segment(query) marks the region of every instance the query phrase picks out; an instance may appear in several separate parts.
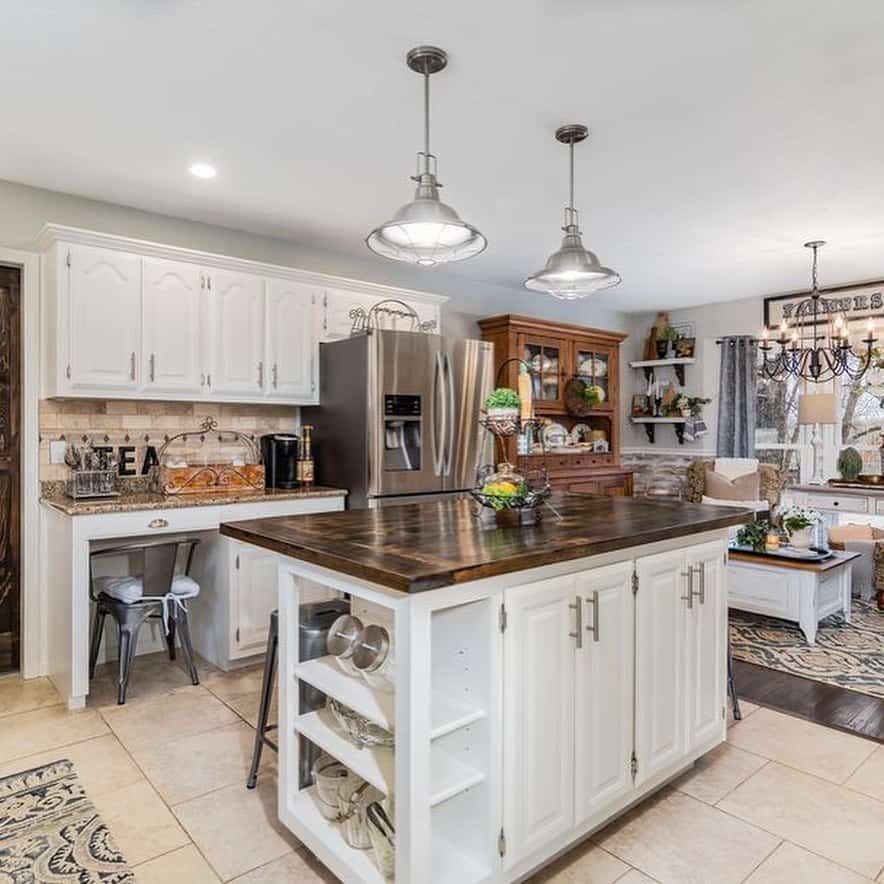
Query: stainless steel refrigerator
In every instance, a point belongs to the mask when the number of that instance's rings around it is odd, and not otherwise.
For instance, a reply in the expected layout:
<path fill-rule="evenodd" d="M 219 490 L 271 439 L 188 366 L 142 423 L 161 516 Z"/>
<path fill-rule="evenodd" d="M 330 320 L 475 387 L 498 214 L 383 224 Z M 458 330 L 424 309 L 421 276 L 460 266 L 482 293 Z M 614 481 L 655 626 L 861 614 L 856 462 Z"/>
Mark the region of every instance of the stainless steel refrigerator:
<path fill-rule="evenodd" d="M 317 482 L 349 489 L 348 505 L 354 509 L 415 500 L 422 496 L 461 493 L 474 485 L 477 466 L 488 461 L 493 454 L 490 437 L 478 424 L 481 408 L 493 385 L 493 345 L 486 342 L 413 332 L 378 330 L 320 346 L 320 406 L 302 408 L 302 422 L 315 424 Z"/>

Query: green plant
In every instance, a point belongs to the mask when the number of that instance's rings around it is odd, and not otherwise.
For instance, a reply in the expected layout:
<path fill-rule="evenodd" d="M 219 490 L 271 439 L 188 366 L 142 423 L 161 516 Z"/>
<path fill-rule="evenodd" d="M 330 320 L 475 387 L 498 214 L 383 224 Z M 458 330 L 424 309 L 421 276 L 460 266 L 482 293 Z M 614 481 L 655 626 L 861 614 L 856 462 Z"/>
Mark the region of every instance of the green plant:
<path fill-rule="evenodd" d="M 509 388 L 498 388 L 489 394 L 485 401 L 485 409 L 500 408 L 519 408 L 521 404 L 520 398 L 516 392 Z"/>
<path fill-rule="evenodd" d="M 820 520 L 819 514 L 815 511 L 807 509 L 798 506 L 794 506 L 783 512 L 782 521 L 783 526 L 790 534 L 801 530 L 810 527 Z"/>
<path fill-rule="evenodd" d="M 848 481 L 852 481 L 856 479 L 862 471 L 863 465 L 862 457 L 858 451 L 852 447 L 847 447 L 841 451 L 837 463 L 837 468 L 842 478 Z"/>
<path fill-rule="evenodd" d="M 679 337 L 679 334 L 673 326 L 668 325 L 658 331 L 657 338 L 659 340 L 669 341 L 674 343 Z"/>
<path fill-rule="evenodd" d="M 587 404 L 592 407 L 596 407 L 602 403 L 602 398 L 599 387 L 594 385 L 586 385 L 582 393 L 584 399 Z"/>
<path fill-rule="evenodd" d="M 769 521 L 763 520 L 746 524 L 739 529 L 736 536 L 737 542 L 740 546 L 747 546 L 756 551 L 763 551 L 765 547 L 767 534 L 775 530 L 774 526 Z"/>

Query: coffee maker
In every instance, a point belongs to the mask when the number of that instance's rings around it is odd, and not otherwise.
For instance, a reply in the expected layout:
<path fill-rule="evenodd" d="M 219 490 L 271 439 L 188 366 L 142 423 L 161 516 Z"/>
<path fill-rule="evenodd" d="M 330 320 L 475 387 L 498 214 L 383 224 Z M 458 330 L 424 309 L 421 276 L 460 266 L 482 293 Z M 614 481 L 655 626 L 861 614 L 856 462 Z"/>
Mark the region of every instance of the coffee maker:
<path fill-rule="evenodd" d="M 298 486 L 296 473 L 298 456 L 299 436 L 284 433 L 263 435 L 260 439 L 262 458 L 265 469 L 265 488 L 294 489 Z"/>

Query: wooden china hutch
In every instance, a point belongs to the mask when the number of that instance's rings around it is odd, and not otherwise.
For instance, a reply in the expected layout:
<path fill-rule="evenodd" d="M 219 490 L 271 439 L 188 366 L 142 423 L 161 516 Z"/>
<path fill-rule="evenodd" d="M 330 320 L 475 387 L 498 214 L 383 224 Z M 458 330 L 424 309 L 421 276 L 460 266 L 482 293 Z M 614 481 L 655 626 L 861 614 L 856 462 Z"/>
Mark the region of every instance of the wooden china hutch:
<path fill-rule="evenodd" d="M 626 335 L 621 333 L 509 314 L 485 319 L 479 322 L 483 340 L 495 344 L 495 372 L 509 359 L 521 359 L 531 367 L 534 414 L 560 424 L 570 433 L 579 424 L 586 424 L 596 437 L 603 434 L 610 446 L 608 452 L 590 451 L 584 447 L 560 446 L 547 450 L 546 459 L 551 485 L 560 490 L 616 496 L 631 496 L 633 492 L 632 471 L 620 464 L 619 391 L 619 348 Z M 566 383 L 575 377 L 601 389 L 604 398 L 589 414 L 579 417 L 569 415 L 565 402 Z M 522 472 L 538 468 L 542 455 L 537 453 L 517 454 L 515 440 L 511 440 L 508 456 Z M 512 361 L 505 369 L 499 385 L 516 389 L 519 364 Z"/>

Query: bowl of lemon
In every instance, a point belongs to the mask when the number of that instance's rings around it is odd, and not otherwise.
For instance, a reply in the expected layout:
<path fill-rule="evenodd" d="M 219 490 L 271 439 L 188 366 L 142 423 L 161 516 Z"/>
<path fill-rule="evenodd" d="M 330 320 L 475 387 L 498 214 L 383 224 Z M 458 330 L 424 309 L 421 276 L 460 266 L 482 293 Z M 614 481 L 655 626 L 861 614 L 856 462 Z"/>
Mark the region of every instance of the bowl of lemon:
<path fill-rule="evenodd" d="M 484 507 L 492 511 L 497 525 L 510 526 L 539 521 L 539 513 L 536 508 L 551 491 L 546 480 L 536 481 L 529 480 L 517 473 L 511 464 L 505 462 L 497 465 L 496 470 L 489 466 L 480 471 L 478 485 L 470 492 L 472 497 Z"/>

